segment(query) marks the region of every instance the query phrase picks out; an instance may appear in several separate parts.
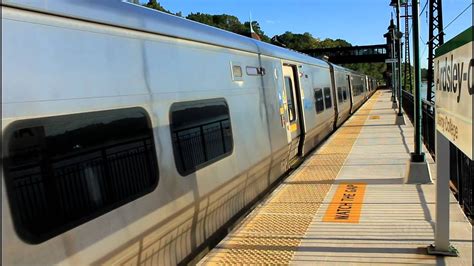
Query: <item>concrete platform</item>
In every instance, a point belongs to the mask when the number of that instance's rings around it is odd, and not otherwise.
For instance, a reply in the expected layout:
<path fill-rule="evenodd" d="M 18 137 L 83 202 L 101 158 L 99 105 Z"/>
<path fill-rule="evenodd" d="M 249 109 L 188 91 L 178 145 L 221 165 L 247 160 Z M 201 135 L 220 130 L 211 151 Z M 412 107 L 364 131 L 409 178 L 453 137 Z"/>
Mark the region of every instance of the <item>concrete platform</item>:
<path fill-rule="evenodd" d="M 472 265 L 472 227 L 452 195 L 450 212 L 452 244 L 459 250 L 460 257 L 439 257 L 426 255 L 426 247 L 434 241 L 435 184 L 420 185 L 404 184 L 409 154 L 413 147 L 413 127 L 406 116 L 406 125 L 395 125 L 396 113 L 391 107 L 390 91 L 379 91 L 316 151 L 261 204 L 246 217 L 234 230 L 205 257 L 201 260 L 200 264 L 309 264 L 313 265 L 374 264 Z M 433 179 L 436 183 L 436 173 L 433 160 L 429 158 Z M 352 209 L 344 213 L 344 207 Z"/>

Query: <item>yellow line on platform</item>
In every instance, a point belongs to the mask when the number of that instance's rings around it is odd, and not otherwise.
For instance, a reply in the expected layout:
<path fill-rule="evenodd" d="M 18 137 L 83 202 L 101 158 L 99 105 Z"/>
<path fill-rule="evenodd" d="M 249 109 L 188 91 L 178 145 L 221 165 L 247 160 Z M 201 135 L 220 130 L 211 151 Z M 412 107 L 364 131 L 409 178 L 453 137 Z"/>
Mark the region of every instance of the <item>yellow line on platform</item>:
<path fill-rule="evenodd" d="M 368 118 L 371 110 L 382 92 L 376 92 L 373 97 L 358 110 L 357 115 L 353 116 L 340 128 L 334 134 L 319 150 L 311 155 L 297 171 L 287 178 L 279 188 L 260 206 L 244 219 L 240 226 L 213 249 L 200 263 L 209 264 L 289 264 L 292 258 L 320 206 L 343 165 L 360 133 L 362 126 Z"/>

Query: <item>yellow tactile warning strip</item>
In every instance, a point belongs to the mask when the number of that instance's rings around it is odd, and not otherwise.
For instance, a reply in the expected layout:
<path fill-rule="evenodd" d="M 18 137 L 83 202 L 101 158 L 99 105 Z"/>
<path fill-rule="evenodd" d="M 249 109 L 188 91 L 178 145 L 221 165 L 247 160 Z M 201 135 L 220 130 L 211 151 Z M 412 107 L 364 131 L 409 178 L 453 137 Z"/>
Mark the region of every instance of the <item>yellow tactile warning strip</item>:
<path fill-rule="evenodd" d="M 365 192 L 366 184 L 364 183 L 342 183 L 344 184 L 339 184 L 338 188 L 323 218 L 323 222 L 353 223 L 359 223 L 359 220 L 363 202 Z"/>
<path fill-rule="evenodd" d="M 315 215 L 348 156 L 372 108 L 381 92 L 376 92 L 374 96 L 363 106 L 359 110 L 356 116 L 351 117 L 319 150 L 311 155 L 296 172 L 289 176 L 277 190 L 262 204 L 243 220 L 239 227 L 214 248 L 200 263 L 205 264 L 288 264 L 291 260 Z"/>

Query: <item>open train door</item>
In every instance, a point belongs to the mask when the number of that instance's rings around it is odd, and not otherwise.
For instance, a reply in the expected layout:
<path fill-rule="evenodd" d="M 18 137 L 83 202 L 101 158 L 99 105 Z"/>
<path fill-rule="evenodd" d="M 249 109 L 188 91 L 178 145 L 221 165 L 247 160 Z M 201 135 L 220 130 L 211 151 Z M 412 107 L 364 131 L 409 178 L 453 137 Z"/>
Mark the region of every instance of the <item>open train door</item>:
<path fill-rule="evenodd" d="M 304 134 L 301 104 L 301 91 L 299 88 L 297 70 L 296 66 L 284 64 L 283 66 L 284 88 L 284 101 L 286 105 L 287 119 L 287 123 L 286 127 L 289 146 L 289 161 L 290 165 L 295 158 L 296 159 L 300 152 L 300 146 L 302 146 Z"/>
<path fill-rule="evenodd" d="M 348 86 L 350 103 L 350 112 L 352 115 L 354 105 L 353 94 L 353 87 L 351 75 L 347 75 Z"/>

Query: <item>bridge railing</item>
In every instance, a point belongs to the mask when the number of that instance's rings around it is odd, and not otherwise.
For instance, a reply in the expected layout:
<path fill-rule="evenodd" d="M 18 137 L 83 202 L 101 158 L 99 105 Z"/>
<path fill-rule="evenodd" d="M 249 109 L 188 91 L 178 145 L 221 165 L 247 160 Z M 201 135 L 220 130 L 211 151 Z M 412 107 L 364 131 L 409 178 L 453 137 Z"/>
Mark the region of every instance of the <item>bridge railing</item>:
<path fill-rule="evenodd" d="M 469 218 L 474 219 L 473 180 L 474 182 L 474 161 L 470 160 L 462 151 L 452 144 L 450 144 L 450 174 L 451 186 L 459 203 Z M 435 153 L 435 134 L 436 130 L 435 123 L 435 108 L 434 104 L 425 100 L 422 100 L 422 138 L 425 145 L 428 150 L 434 157 Z M 402 93 L 403 101 L 402 106 L 406 114 L 413 123 L 414 115 L 414 98 L 412 94 L 403 90 Z"/>

